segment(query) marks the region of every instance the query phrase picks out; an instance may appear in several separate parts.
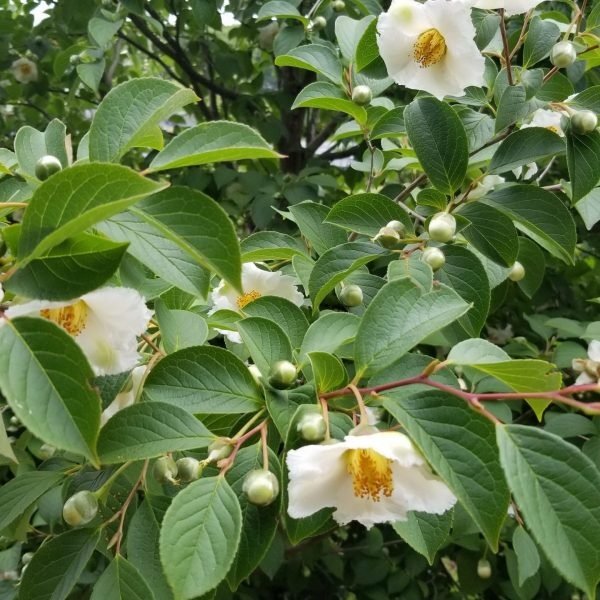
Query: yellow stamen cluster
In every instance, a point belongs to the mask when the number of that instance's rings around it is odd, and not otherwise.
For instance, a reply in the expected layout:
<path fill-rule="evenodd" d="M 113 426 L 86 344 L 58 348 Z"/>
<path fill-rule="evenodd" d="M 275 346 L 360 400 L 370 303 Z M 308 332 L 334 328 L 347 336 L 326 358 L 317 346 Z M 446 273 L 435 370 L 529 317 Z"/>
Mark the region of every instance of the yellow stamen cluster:
<path fill-rule="evenodd" d="M 60 326 L 73 336 L 80 334 L 86 328 L 88 313 L 88 307 L 84 301 L 79 300 L 73 304 L 59 308 L 43 309 L 40 312 L 41 316 L 54 322 Z"/>
<path fill-rule="evenodd" d="M 251 290 L 238 297 L 236 302 L 239 309 L 243 309 L 245 306 L 261 297 L 261 293 L 255 290 Z"/>
<path fill-rule="evenodd" d="M 353 449 L 347 451 L 345 456 L 347 463 L 347 468 L 352 477 L 355 497 L 366 498 L 378 503 L 382 494 L 386 497 L 390 497 L 393 491 L 392 471 L 391 468 L 392 461 L 370 449 Z"/>
<path fill-rule="evenodd" d="M 413 48 L 413 54 L 415 61 L 419 64 L 421 68 L 427 68 L 440 62 L 446 54 L 447 49 L 445 39 L 437 29 L 432 28 L 425 31 L 418 36 Z"/>

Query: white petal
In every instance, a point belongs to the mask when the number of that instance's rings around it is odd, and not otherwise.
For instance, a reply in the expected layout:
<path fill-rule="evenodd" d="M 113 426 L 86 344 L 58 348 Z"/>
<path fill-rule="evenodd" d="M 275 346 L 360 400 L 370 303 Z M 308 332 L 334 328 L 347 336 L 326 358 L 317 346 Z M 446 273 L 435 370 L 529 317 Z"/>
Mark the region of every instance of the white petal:
<path fill-rule="evenodd" d="M 481 9 L 505 9 L 507 16 L 524 13 L 530 10 L 543 1 L 544 0 L 477 0 L 474 6 Z"/>
<path fill-rule="evenodd" d="M 338 508 L 333 514 L 334 519 L 340 524 L 344 525 L 352 521 L 357 521 L 367 527 L 371 527 L 373 524 L 392 522 L 406 519 L 406 508 L 401 504 L 394 502 L 392 498 L 382 497 L 377 503 L 367 498 L 360 498 L 355 496 L 350 485 L 348 490 L 338 502 Z"/>
<path fill-rule="evenodd" d="M 1 303 L 4 297 L 4 291 L 2 286 L 0 283 L 0 301 Z"/>
<path fill-rule="evenodd" d="M 593 377 L 586 372 L 584 370 L 577 378 L 575 382 L 576 385 L 580 385 L 592 383 L 594 383 L 597 381 Z"/>
<path fill-rule="evenodd" d="M 456 498 L 445 484 L 431 473 L 427 467 L 420 467 L 404 468 L 398 465 L 393 465 L 393 477 L 394 487 L 392 499 L 399 504 L 404 507 L 405 511 L 418 511 L 439 514 L 444 513 L 456 503 Z"/>
<path fill-rule="evenodd" d="M 383 432 L 367 435 L 347 435 L 344 442 L 348 449 L 371 449 L 383 456 L 405 467 L 424 464 L 424 460 L 416 450 L 408 437 L 402 433 L 390 431 L 391 432 Z"/>
<path fill-rule="evenodd" d="M 592 340 L 589 345 L 588 350 L 588 356 L 592 361 L 600 362 L 600 341 L 596 340 Z"/>
<path fill-rule="evenodd" d="M 6 317 L 10 319 L 25 316 L 34 316 L 39 317 L 41 310 L 66 307 L 78 301 L 75 298 L 74 300 L 64 301 L 33 300 L 20 304 L 11 305 L 4 313 Z"/>

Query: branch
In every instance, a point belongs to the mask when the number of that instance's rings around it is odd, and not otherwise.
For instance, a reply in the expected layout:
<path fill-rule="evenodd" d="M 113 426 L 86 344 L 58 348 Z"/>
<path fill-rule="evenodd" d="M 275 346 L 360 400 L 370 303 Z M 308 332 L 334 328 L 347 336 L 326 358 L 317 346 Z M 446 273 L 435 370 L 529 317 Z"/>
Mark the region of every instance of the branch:
<path fill-rule="evenodd" d="M 499 13 L 501 18 L 500 27 L 501 35 L 503 44 L 503 48 L 504 60 L 507 71 L 507 76 L 509 85 L 512 86 L 514 85 L 511 63 L 511 56 L 509 44 L 507 35 L 505 19 L 505 10 L 500 8 Z"/>

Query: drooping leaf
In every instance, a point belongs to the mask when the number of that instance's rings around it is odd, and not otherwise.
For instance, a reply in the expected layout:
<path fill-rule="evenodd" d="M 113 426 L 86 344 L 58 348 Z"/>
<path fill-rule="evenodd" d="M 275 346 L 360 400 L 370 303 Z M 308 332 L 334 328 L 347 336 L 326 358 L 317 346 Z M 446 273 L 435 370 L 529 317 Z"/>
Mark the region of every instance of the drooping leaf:
<path fill-rule="evenodd" d="M 121 556 L 117 555 L 100 577 L 93 588 L 90 600 L 154 600 L 154 595 L 152 590 L 139 571 L 127 560 Z"/>

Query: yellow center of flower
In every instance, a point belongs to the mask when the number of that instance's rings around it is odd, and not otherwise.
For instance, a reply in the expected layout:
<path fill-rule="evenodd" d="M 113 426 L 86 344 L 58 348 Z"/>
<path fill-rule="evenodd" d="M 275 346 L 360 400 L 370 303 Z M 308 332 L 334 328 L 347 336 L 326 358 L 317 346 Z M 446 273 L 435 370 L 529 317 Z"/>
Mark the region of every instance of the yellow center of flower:
<path fill-rule="evenodd" d="M 28 64 L 21 64 L 19 67 L 19 69 L 22 75 L 29 75 L 32 73 L 32 69 L 30 65 Z"/>
<path fill-rule="evenodd" d="M 387 497 L 391 496 L 393 489 L 392 472 L 391 467 L 392 461 L 371 449 L 353 449 L 347 451 L 345 454 L 348 472 L 352 475 L 354 493 L 356 497 L 372 499 L 372 501 L 379 502 L 382 494 Z"/>
<path fill-rule="evenodd" d="M 559 128 L 556 126 L 547 126 L 546 129 L 547 129 L 554 133 L 559 134 Z"/>
<path fill-rule="evenodd" d="M 73 304 L 59 308 L 43 309 L 40 312 L 41 316 L 54 322 L 60 326 L 73 336 L 80 334 L 86 328 L 88 313 L 88 307 L 84 301 L 79 300 Z"/>
<path fill-rule="evenodd" d="M 256 290 L 252 290 L 245 293 L 238 297 L 236 302 L 239 309 L 243 309 L 245 306 L 261 297 L 262 294 Z"/>
<path fill-rule="evenodd" d="M 446 53 L 447 49 L 445 39 L 437 29 L 432 28 L 425 31 L 419 35 L 413 49 L 413 54 L 415 61 L 419 64 L 421 68 L 427 68 L 440 62 Z"/>

